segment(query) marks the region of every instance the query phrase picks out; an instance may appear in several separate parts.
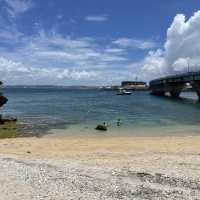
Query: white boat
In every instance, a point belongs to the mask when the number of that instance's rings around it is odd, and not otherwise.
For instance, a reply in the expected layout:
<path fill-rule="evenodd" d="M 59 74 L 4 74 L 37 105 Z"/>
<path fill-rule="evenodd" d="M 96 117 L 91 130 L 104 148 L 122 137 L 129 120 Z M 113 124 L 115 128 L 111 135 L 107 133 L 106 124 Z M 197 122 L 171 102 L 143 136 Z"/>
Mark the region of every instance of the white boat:
<path fill-rule="evenodd" d="M 116 94 L 119 95 L 131 95 L 132 93 L 132 92 L 125 90 L 127 89 L 120 88 L 118 93 Z"/>

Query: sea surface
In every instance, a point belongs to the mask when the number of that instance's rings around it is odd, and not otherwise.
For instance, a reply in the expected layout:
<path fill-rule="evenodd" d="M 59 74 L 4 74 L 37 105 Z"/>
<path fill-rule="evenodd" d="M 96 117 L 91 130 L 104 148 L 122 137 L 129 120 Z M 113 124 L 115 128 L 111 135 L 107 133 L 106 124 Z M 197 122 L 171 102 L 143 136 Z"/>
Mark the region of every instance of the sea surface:
<path fill-rule="evenodd" d="M 194 135 L 200 135 L 200 106 L 195 93 L 182 93 L 182 100 L 174 100 L 168 97 L 164 98 L 160 97 L 152 96 L 147 92 L 134 91 L 132 96 L 120 96 L 116 95 L 116 91 L 104 91 L 96 89 L 68 89 L 62 87 L 50 88 L 37 87 L 35 88 L 23 88 L 4 88 L 3 93 L 9 99 L 8 103 L 1 108 L 1 112 L 5 116 L 18 117 L 18 123 L 22 125 L 19 131 L 24 136 L 43 136 L 50 135 L 54 136 L 81 135 L 109 135 L 116 136 L 120 135 L 149 136 Z M 94 130 L 97 124 L 101 124 L 104 122 L 108 123 L 109 127 L 107 132 L 99 132 Z M 118 118 L 122 123 L 118 128 L 117 123 Z"/>

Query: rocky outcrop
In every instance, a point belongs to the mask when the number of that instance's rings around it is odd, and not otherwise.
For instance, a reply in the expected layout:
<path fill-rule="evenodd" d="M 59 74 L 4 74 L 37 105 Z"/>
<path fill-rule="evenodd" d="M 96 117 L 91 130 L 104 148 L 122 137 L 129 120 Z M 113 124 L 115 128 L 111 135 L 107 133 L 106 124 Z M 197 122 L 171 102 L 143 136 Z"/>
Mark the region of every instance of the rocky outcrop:
<path fill-rule="evenodd" d="M 98 124 L 100 125 L 96 125 L 98 126 L 94 129 L 101 131 L 107 131 L 107 126 L 105 125 Z"/>
<path fill-rule="evenodd" d="M 0 95 L 0 107 L 1 107 L 5 104 L 7 103 L 8 99 L 1 94 Z"/>
<path fill-rule="evenodd" d="M 1 107 L 5 104 L 7 103 L 8 99 L 4 96 L 2 95 L 4 94 L 0 93 L 0 107 Z M 9 121 L 9 122 L 14 120 L 12 119 L 4 119 L 3 120 L 2 115 L 0 115 L 0 124 L 4 124 L 4 123 Z M 2 85 L 3 84 L 0 80 L 0 85 Z M 15 120 L 16 122 L 16 119 Z"/>
<path fill-rule="evenodd" d="M 1 107 L 5 104 L 7 103 L 8 99 L 1 94 L 3 93 L 0 93 L 0 107 Z M 0 85 L 2 85 L 3 84 L 0 80 Z"/>

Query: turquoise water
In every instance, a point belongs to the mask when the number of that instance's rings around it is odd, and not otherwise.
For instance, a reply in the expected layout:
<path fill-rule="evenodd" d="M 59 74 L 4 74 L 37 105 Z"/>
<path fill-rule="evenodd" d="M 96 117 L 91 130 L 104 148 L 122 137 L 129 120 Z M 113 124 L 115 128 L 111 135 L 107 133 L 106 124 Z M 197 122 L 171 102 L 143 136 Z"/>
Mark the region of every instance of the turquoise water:
<path fill-rule="evenodd" d="M 9 101 L 2 110 L 3 114 L 9 116 L 14 116 L 18 118 L 19 122 L 24 124 L 23 131 L 25 135 L 36 136 L 42 136 L 51 133 L 55 133 L 57 129 L 63 134 L 89 134 L 102 134 L 93 130 L 98 123 L 107 122 L 110 126 L 107 134 L 154 135 L 155 134 L 167 135 L 178 134 L 200 134 L 199 128 L 200 120 L 200 104 L 195 100 L 196 96 L 192 93 L 187 93 L 182 96 L 191 98 L 190 99 L 174 100 L 167 98 L 161 98 L 149 95 L 149 92 L 135 92 L 130 96 L 117 96 L 115 91 L 87 90 L 71 90 L 63 88 L 6 88 L 4 91 L 4 95 L 8 97 Z M 119 117 L 123 121 L 121 127 L 117 127 L 116 122 Z"/>

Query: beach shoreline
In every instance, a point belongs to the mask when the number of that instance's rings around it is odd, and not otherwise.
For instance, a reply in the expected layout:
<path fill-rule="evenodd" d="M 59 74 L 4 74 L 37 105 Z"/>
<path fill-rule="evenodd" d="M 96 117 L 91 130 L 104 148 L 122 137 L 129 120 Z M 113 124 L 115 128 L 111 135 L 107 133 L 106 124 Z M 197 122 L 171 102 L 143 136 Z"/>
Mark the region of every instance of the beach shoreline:
<path fill-rule="evenodd" d="M 107 151 L 110 153 L 120 153 L 124 154 L 139 153 L 154 153 L 191 154 L 200 154 L 200 149 L 198 148 L 200 145 L 200 136 L 167 136 L 163 137 L 155 136 L 153 137 L 149 136 L 142 137 L 136 136 L 112 136 L 98 135 L 84 137 L 79 135 L 75 136 L 55 137 L 50 135 L 42 138 L 32 137 L 2 139 L 0 139 L 0 154 L 5 153 L 12 154 L 16 155 L 25 156 L 27 151 L 32 152 L 31 156 L 37 155 L 42 158 L 48 158 L 52 153 L 52 157 L 55 153 L 57 159 L 58 158 L 69 154 L 79 154 L 92 155 L 96 152 Z"/>
<path fill-rule="evenodd" d="M 0 164 L 1 168 L 0 177 L 0 183 L 4 186 L 0 188 L 0 199 L 14 200 L 19 199 L 49 199 L 64 200 L 67 196 L 71 199 L 198 199 L 200 196 L 200 186 L 199 182 L 200 172 L 200 136 L 186 136 L 184 137 L 112 137 L 107 138 L 99 137 L 91 137 L 39 138 L 26 138 L 4 139 L 0 140 Z"/>

